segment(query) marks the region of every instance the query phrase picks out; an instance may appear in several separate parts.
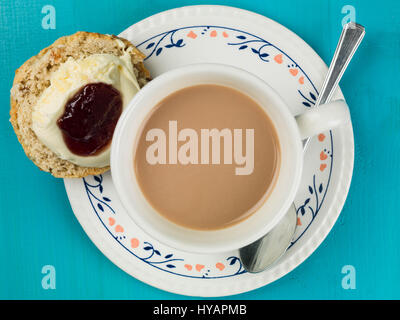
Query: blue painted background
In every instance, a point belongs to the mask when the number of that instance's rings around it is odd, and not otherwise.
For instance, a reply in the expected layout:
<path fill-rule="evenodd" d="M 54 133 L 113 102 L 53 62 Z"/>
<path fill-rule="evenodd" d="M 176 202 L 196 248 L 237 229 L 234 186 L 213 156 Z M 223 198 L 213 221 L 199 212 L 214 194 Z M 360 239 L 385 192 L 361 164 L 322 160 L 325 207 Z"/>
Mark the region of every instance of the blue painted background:
<path fill-rule="evenodd" d="M 0 141 L 0 299 L 181 299 L 185 297 L 164 292 L 142 283 L 126 274 L 105 258 L 85 234 L 72 213 L 62 182 L 38 170 L 25 156 L 9 124 L 9 92 L 15 70 L 27 59 L 59 37 L 80 30 L 117 34 L 132 24 L 155 13 L 183 5 L 204 4 L 218 4 L 236 6 L 262 14 L 279 22 L 295 32 L 306 41 L 329 63 L 339 35 L 343 16 L 341 10 L 344 5 L 353 5 L 356 9 L 357 21 L 366 26 L 367 35 L 360 49 L 341 82 L 341 88 L 351 108 L 355 139 L 355 165 L 352 184 L 344 209 L 332 231 L 320 247 L 299 267 L 281 279 L 263 288 L 233 297 L 243 299 L 400 299 L 400 201 L 400 104 L 399 100 L 400 14 L 400 3 L 396 0 L 369 1 L 365 0 L 303 0 L 299 1 L 231 0 L 222 1 L 138 0 L 10 1 L 0 0 Z M 57 272 L 57 290 L 43 290 L 41 286 L 41 267 L 48 264 L 54 265 Z M 57 25 L 56 30 L 43 30 L 41 9 L 46 3 L 56 7 Z M 356 269 L 356 290 L 344 290 L 341 286 L 341 270 L 344 265 L 353 265 Z"/>

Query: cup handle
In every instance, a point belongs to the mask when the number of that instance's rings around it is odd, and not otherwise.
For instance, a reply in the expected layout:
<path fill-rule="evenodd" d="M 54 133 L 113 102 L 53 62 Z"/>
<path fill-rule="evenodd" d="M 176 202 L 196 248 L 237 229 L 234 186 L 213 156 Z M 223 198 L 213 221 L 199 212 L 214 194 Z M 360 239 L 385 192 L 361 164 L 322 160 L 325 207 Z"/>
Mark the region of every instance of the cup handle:
<path fill-rule="evenodd" d="M 339 125 L 344 124 L 350 121 L 350 114 L 349 109 L 347 103 L 343 100 L 338 100 L 321 105 L 316 108 L 312 108 L 300 114 L 295 117 L 297 124 L 299 128 L 301 138 L 304 139 L 311 137 L 327 130 L 332 129 Z"/>

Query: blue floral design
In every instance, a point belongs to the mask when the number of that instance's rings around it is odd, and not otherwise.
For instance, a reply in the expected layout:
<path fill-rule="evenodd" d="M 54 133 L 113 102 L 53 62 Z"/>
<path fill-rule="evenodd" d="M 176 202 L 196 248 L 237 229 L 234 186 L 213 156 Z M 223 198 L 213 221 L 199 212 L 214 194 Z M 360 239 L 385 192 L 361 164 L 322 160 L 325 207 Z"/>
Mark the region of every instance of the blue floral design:
<path fill-rule="evenodd" d="M 158 56 L 162 53 L 163 49 L 169 49 L 174 47 L 179 48 L 184 47 L 185 45 L 183 38 L 178 39 L 180 40 L 175 41 L 174 38 L 175 33 L 180 29 L 174 29 L 176 30 L 171 30 L 167 32 L 163 33 L 159 35 L 159 40 L 157 36 L 157 38 L 152 38 L 150 42 L 145 48 L 147 50 L 151 50 L 149 54 L 146 56 L 145 60 L 149 59 L 154 53 L 157 57 Z"/>
<path fill-rule="evenodd" d="M 302 97 L 305 100 L 302 103 L 303 105 L 307 107 L 311 107 L 315 105 L 317 98 L 315 94 L 311 92 L 309 92 L 309 97 L 305 96 L 301 91 L 302 90 L 298 90 L 298 92 Z"/>
<path fill-rule="evenodd" d="M 101 195 L 103 192 L 103 187 L 102 183 L 103 181 L 103 177 L 104 176 L 101 175 L 97 176 L 93 176 L 95 182 L 94 184 L 90 184 L 83 178 L 85 186 L 85 189 L 88 196 L 90 202 L 93 207 L 95 206 L 102 212 L 104 212 L 106 208 L 111 211 L 112 214 L 115 214 L 115 212 L 113 208 L 112 208 L 110 204 L 111 200 L 107 197 L 103 196 L 97 196 L 93 193 L 92 189 L 98 189 Z"/>
<path fill-rule="evenodd" d="M 268 58 L 270 54 L 265 51 L 265 49 L 271 46 L 271 43 L 262 39 L 258 38 L 254 39 L 249 39 L 247 36 L 243 35 L 239 35 L 235 38 L 241 41 L 227 43 L 229 44 L 227 45 L 233 46 L 237 46 L 239 50 L 243 50 L 248 49 L 259 57 L 259 59 L 265 62 L 269 62 Z"/>
<path fill-rule="evenodd" d="M 159 250 L 155 249 L 152 244 L 148 242 L 144 242 L 144 245 L 143 250 L 148 251 L 149 255 L 146 257 L 142 257 L 139 259 L 151 265 L 159 265 L 164 264 L 167 268 L 171 269 L 176 268 L 176 266 L 174 262 L 179 261 L 184 261 L 184 259 L 180 259 L 174 258 L 172 253 L 169 253 L 164 256 L 163 257 Z M 158 257 L 157 256 L 162 259 L 158 259 L 154 260 L 154 257 Z"/>

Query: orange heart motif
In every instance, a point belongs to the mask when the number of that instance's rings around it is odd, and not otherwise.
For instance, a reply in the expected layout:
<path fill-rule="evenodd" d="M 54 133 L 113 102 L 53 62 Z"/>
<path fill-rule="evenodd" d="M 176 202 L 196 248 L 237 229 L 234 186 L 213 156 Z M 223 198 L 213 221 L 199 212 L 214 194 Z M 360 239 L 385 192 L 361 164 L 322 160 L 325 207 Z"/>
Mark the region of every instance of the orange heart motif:
<path fill-rule="evenodd" d="M 216 268 L 220 270 L 221 272 L 225 267 L 225 265 L 219 262 L 216 264 Z"/>
<path fill-rule="evenodd" d="M 301 226 L 302 224 L 300 219 L 298 216 L 297 221 L 297 225 Z"/>
<path fill-rule="evenodd" d="M 320 142 L 324 141 L 325 137 L 326 136 L 322 133 L 318 135 L 318 139 Z"/>
<path fill-rule="evenodd" d="M 210 36 L 212 37 L 216 37 L 217 35 L 217 33 L 214 29 L 212 32 L 211 30 Z"/>
<path fill-rule="evenodd" d="M 116 232 L 123 232 L 124 230 L 124 229 L 121 225 L 117 225 L 115 229 Z"/>
<path fill-rule="evenodd" d="M 195 267 L 198 272 L 199 272 L 206 266 L 199 264 L 197 264 L 196 267 Z"/>
<path fill-rule="evenodd" d="M 115 224 L 115 219 L 111 217 L 109 219 L 109 225 L 112 226 Z"/>
<path fill-rule="evenodd" d="M 188 264 L 185 264 L 184 267 L 189 271 L 193 270 L 192 269 L 192 266 Z"/>
<path fill-rule="evenodd" d="M 323 150 L 320 154 L 320 159 L 322 160 L 326 160 L 328 156 L 327 155 Z"/>
<path fill-rule="evenodd" d="M 290 73 L 294 76 L 296 76 L 298 73 L 298 69 L 294 69 L 293 68 L 289 69 Z"/>
<path fill-rule="evenodd" d="M 281 64 L 282 64 L 283 61 L 282 54 L 279 54 L 275 56 L 274 59 L 276 63 Z"/>
<path fill-rule="evenodd" d="M 222 33 L 223 37 L 227 38 L 229 36 L 225 31 Z"/>
<path fill-rule="evenodd" d="M 321 164 L 320 167 L 320 171 L 323 172 L 327 166 L 326 164 Z"/>
<path fill-rule="evenodd" d="M 299 81 L 300 84 L 304 84 L 304 76 L 301 76 L 298 81 Z"/>
<path fill-rule="evenodd" d="M 187 35 L 187 37 L 194 39 L 198 37 L 197 36 L 193 31 L 190 31 Z"/>
<path fill-rule="evenodd" d="M 135 238 L 132 238 L 131 241 L 131 247 L 133 248 L 137 248 L 139 245 L 139 240 Z"/>

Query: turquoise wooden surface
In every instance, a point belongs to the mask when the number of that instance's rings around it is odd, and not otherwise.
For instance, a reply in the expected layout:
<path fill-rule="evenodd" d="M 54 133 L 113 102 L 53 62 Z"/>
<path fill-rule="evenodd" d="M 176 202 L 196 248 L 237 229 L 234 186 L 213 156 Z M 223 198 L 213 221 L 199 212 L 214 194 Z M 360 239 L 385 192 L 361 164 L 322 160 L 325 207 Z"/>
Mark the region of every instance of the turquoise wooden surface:
<path fill-rule="evenodd" d="M 109 1 L 95 0 L 77 1 L 0 1 L 0 99 L 2 107 L 0 112 L 0 299 L 181 299 L 186 297 L 167 293 L 149 286 L 129 276 L 104 257 L 86 235 L 72 213 L 62 182 L 38 170 L 25 156 L 9 124 L 9 92 L 15 70 L 27 59 L 59 37 L 80 30 L 117 34 L 132 24 L 157 12 L 185 5 L 202 4 L 216 4 L 236 6 L 262 14 L 279 22 L 295 32 L 311 45 L 328 64 L 340 32 L 343 6 L 352 5 L 356 10 L 356 20 L 367 27 L 367 35 L 360 49 L 341 82 L 341 87 L 351 109 L 355 140 L 355 165 L 352 184 L 345 206 L 335 226 L 324 242 L 303 264 L 281 279 L 265 287 L 231 298 L 246 299 L 400 299 L 399 198 L 400 136 L 399 67 L 400 47 L 400 5 L 397 0 L 368 1 L 364 0 L 329 1 L 315 0 L 290 1 L 238 0 L 214 1 L 145 0 Z M 44 290 L 41 285 L 42 275 L 41 270 L 44 265 L 53 265 L 56 269 L 56 290 Z M 42 7 L 49 4 L 56 8 L 56 30 L 42 29 Z M 342 289 L 342 267 L 346 265 L 353 265 L 356 271 L 356 289 Z"/>

